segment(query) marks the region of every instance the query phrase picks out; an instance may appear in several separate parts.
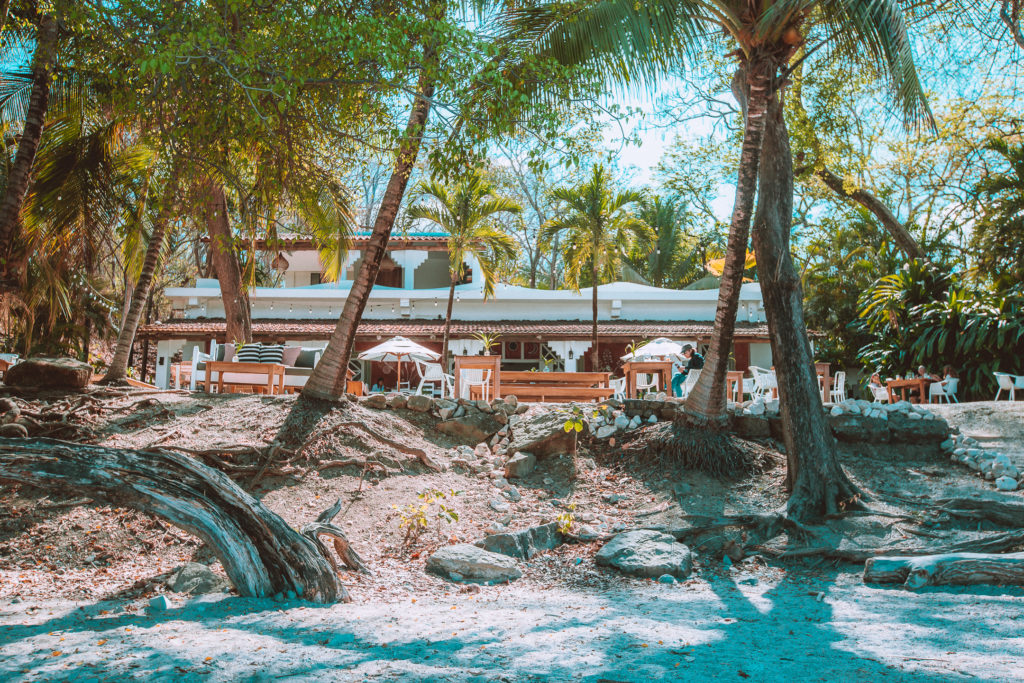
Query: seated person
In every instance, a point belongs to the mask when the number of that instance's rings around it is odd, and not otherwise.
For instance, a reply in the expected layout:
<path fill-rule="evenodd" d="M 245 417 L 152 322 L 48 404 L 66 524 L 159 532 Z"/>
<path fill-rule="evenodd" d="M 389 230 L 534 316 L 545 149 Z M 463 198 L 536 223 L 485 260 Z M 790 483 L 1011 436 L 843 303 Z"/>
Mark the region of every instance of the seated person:
<path fill-rule="evenodd" d="M 673 372 L 672 385 L 673 395 L 677 397 L 681 396 L 682 390 L 682 386 L 690 370 L 695 369 L 702 369 L 704 366 L 704 359 L 702 355 L 696 352 L 692 345 L 687 344 L 683 347 L 682 351 L 685 367 L 680 364 L 680 371 L 676 373 L 676 364 L 673 365 Z"/>
<path fill-rule="evenodd" d="M 869 388 L 875 389 L 882 388 L 883 384 L 879 373 L 875 372 L 871 377 L 869 381 Z"/>
<path fill-rule="evenodd" d="M 378 382 L 374 383 L 370 390 L 371 393 L 380 393 L 384 391 L 383 386 Z"/>
<path fill-rule="evenodd" d="M 936 381 L 941 381 L 941 378 L 933 373 L 930 373 L 924 365 L 920 365 L 917 370 L 915 378 L 920 379 L 930 379 Z M 925 397 L 920 394 L 919 390 L 915 389 L 911 389 L 909 393 L 911 402 L 916 403 L 921 403 L 925 402 Z"/>

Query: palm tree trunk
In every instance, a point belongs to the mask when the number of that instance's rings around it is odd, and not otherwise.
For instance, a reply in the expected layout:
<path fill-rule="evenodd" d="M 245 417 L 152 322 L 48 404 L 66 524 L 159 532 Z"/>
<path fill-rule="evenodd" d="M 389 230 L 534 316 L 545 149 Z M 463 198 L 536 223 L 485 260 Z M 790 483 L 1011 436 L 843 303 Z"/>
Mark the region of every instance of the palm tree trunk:
<path fill-rule="evenodd" d="M 781 416 L 788 463 L 787 486 L 791 492 L 788 507 L 789 516 L 802 521 L 808 521 L 855 507 L 862 495 L 842 470 L 835 455 L 834 441 L 825 418 L 803 315 L 801 280 L 790 253 L 790 236 L 793 200 L 793 163 L 784 116 L 784 95 L 780 91 L 769 104 L 761 157 L 758 206 L 754 221 L 753 238 L 778 383 Z"/>
<path fill-rule="evenodd" d="M 596 254 L 592 261 L 592 357 L 593 359 L 591 371 L 599 371 L 598 327 L 598 277 L 597 261 Z"/>
<path fill-rule="evenodd" d="M 28 187 L 31 172 L 42 135 L 49 101 L 51 73 L 56 58 L 57 36 L 57 25 L 53 16 L 45 13 L 40 20 L 32 71 L 33 84 L 25 120 L 15 159 L 9 173 L 0 211 L 0 275 L 5 287 L 18 287 L 24 278 L 24 260 L 15 255 L 21 224 L 21 213 Z"/>
<path fill-rule="evenodd" d="M 445 323 L 443 335 L 443 342 L 441 360 L 442 366 L 447 373 L 447 356 L 449 344 L 450 330 L 451 322 L 453 314 L 453 307 L 456 282 L 456 275 L 454 272 L 450 274 L 450 284 Z"/>
<path fill-rule="evenodd" d="M 210 181 L 208 186 L 209 196 L 207 208 L 207 218 L 210 241 L 210 259 L 219 282 L 226 319 L 226 341 L 231 342 L 252 343 L 252 326 L 250 312 L 249 298 L 242 281 L 241 268 L 231 232 L 226 198 L 223 185 L 217 182 Z"/>
<path fill-rule="evenodd" d="M 730 349 L 732 345 L 751 221 L 757 187 L 758 169 L 765 123 L 765 115 L 770 89 L 767 64 L 760 61 L 739 67 L 733 79 L 733 90 L 745 112 L 745 124 L 735 199 L 711 342 L 705 365 L 685 404 L 680 419 L 693 424 L 723 425 L 726 420 L 726 390 L 725 383 Z"/>
<path fill-rule="evenodd" d="M 420 150 L 435 88 L 435 71 L 438 65 L 437 50 L 427 45 L 424 50 L 425 67 L 420 77 L 409 120 L 393 165 L 392 172 L 374 223 L 373 229 L 364 252 L 362 264 L 354 280 L 334 332 L 320 360 L 302 391 L 304 397 L 335 401 L 344 394 L 347 388 L 347 369 L 358 326 L 377 275 L 414 165 Z"/>
<path fill-rule="evenodd" d="M 138 326 L 151 291 L 151 287 L 158 266 L 160 254 L 164 244 L 166 231 L 175 202 L 178 184 L 176 172 L 172 170 L 164 195 L 163 202 L 159 209 L 147 247 L 142 269 L 131 298 L 131 302 L 127 313 L 124 317 L 113 357 L 102 382 L 107 383 L 123 380 L 126 374 L 130 354 Z"/>

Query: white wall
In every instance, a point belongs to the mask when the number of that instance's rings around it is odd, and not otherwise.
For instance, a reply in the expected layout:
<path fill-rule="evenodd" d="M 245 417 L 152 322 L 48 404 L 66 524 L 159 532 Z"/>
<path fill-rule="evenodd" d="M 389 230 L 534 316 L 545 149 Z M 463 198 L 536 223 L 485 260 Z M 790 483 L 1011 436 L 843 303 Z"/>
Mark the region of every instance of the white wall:
<path fill-rule="evenodd" d="M 750 365 L 768 369 L 773 365 L 771 346 L 769 343 L 750 343 Z"/>

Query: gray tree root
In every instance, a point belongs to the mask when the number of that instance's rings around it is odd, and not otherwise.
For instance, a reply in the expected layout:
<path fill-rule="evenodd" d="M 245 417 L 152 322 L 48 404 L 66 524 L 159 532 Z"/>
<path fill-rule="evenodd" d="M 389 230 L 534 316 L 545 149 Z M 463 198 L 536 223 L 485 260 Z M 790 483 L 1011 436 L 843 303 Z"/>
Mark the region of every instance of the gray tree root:
<path fill-rule="evenodd" d="M 863 578 L 865 583 L 903 583 L 905 587 L 912 590 L 931 585 L 968 585 L 985 584 L 1008 585 L 1024 585 L 1024 553 L 1001 554 L 969 553 L 959 553 L 910 557 L 879 557 L 866 560 Z"/>
<path fill-rule="evenodd" d="M 137 451 L 79 444 L 48 439 L 0 439 L 0 479 L 75 494 L 157 516 L 205 541 L 221 562 L 231 582 L 243 597 L 265 597 L 290 592 L 309 601 L 325 603 L 350 600 L 338 577 L 337 565 L 318 536 L 327 535 L 346 544 L 340 557 L 348 566 L 366 566 L 349 547 L 342 531 L 329 523 L 338 510 L 331 509 L 302 534 L 223 474 L 187 456 L 169 451 Z"/>

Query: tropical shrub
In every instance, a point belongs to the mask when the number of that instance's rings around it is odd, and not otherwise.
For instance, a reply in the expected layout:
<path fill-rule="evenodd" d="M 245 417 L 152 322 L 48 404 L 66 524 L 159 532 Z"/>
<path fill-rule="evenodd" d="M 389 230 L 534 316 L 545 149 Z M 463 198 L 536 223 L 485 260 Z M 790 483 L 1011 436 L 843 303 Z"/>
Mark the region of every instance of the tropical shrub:
<path fill-rule="evenodd" d="M 922 365 L 937 373 L 946 363 L 956 368 L 960 377 L 959 396 L 986 400 L 996 391 L 995 371 L 1024 375 L 1024 356 L 1019 352 L 1024 346 L 1024 284 L 1000 291 L 992 291 L 965 285 L 958 274 L 947 272 L 932 263 L 911 260 L 900 272 L 881 278 L 863 294 L 859 302 L 859 330 L 870 335 L 873 339 L 860 349 L 859 358 L 867 370 L 887 375 L 900 375 Z"/>

